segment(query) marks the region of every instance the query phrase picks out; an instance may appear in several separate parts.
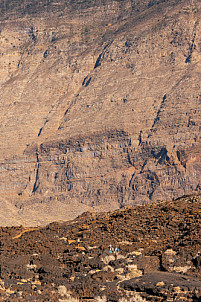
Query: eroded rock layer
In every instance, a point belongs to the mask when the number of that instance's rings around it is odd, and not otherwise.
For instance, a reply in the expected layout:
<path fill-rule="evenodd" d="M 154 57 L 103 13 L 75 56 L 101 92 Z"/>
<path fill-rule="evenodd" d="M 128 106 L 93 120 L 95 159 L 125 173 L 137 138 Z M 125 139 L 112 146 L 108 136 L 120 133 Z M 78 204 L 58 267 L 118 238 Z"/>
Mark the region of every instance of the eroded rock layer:
<path fill-rule="evenodd" d="M 200 1 L 176 1 L 78 1 L 54 2 L 50 1 L 32 2 L 9 2 L 5 5 L 1 4 L 0 39 L 1 54 L 0 59 L 0 108 L 1 112 L 0 135 L 0 199 L 2 210 L 0 220 L 1 225 L 25 224 L 30 225 L 42 224 L 61 219 L 70 219 L 87 210 L 110 210 L 128 205 L 143 204 L 164 199 L 173 199 L 183 194 L 200 192 L 201 166 L 200 122 L 201 104 L 200 72 L 201 68 L 201 46 Z"/>

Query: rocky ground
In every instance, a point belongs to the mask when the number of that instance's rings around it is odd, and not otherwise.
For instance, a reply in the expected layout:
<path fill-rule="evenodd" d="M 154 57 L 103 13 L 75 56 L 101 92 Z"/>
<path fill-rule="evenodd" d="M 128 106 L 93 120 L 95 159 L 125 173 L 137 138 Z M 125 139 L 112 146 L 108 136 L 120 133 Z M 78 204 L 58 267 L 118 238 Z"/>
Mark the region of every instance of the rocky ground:
<path fill-rule="evenodd" d="M 0 291 L 1 301 L 49 301 L 53 302 L 72 301 L 130 301 L 134 302 L 151 301 L 168 301 L 189 302 L 201 300 L 201 195 L 194 195 L 183 197 L 171 202 L 159 202 L 151 205 L 131 207 L 106 213 L 92 213 L 86 212 L 71 222 L 55 222 L 43 227 L 29 228 L 19 227 L 0 227 L 1 253 L 0 261 L 1 269 Z M 110 252 L 110 247 L 119 250 Z"/>
<path fill-rule="evenodd" d="M 46 224 L 56 220 L 72 219 L 83 212 L 90 210 L 112 210 L 128 206 L 158 201 L 163 199 L 172 200 L 185 194 L 200 193 L 201 167 L 200 121 L 201 103 L 200 73 L 201 67 L 201 1 L 178 0 L 158 1 L 141 0 L 73 1 L 33 1 L 5 0 L 0 3 L 0 188 L 0 226 L 19 225 L 34 226 Z"/>

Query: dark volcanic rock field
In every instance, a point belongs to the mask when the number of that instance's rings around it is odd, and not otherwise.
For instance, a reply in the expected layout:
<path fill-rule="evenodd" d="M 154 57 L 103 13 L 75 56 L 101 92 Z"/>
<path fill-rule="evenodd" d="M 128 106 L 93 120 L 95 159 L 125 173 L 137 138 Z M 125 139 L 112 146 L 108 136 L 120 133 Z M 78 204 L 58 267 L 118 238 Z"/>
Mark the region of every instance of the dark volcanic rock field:
<path fill-rule="evenodd" d="M 0 228 L 1 239 L 1 270 L 0 291 L 1 301 L 56 301 L 150 301 L 201 301 L 201 227 L 200 223 L 201 213 L 201 194 L 183 197 L 171 202 L 161 202 L 150 205 L 127 208 L 108 213 L 84 213 L 75 220 L 68 222 L 52 223 L 46 226 L 37 228 L 9 227 Z M 110 253 L 110 246 L 119 251 Z"/>

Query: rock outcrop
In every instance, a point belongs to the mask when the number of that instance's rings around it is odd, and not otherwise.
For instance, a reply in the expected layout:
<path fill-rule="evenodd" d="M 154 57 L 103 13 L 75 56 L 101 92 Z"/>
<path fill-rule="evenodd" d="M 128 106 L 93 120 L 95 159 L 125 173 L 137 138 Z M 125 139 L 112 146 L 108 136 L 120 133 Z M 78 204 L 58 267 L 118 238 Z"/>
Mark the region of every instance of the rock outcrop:
<path fill-rule="evenodd" d="M 110 210 L 130 205 L 144 204 L 164 199 L 172 200 L 181 195 L 200 192 L 201 168 L 200 120 L 201 100 L 200 75 L 201 66 L 201 48 L 200 1 L 116 1 L 35 1 L 30 3 L 18 1 L 13 2 L 5 1 L 1 4 L 0 39 L 1 50 L 0 65 L 0 108 L 1 112 L 0 135 L 0 152 L 1 156 L 0 171 L 0 201 L 7 214 L 1 212 L 0 225 L 36 225 L 58 220 L 70 219 L 87 210 Z"/>

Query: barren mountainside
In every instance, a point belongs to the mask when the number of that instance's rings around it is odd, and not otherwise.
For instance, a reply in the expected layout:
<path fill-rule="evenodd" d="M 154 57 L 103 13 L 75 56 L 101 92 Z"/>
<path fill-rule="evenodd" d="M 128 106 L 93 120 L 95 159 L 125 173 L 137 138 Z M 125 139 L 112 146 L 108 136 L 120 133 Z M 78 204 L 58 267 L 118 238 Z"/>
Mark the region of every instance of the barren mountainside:
<path fill-rule="evenodd" d="M 1 1 L 0 8 L 0 185 L 0 225 L 24 225 L 31 226 L 43 224 L 58 220 L 66 220 L 74 218 L 83 211 L 111 210 L 130 205 L 143 204 L 160 200 L 172 200 L 184 194 L 198 193 L 201 189 L 201 146 L 200 142 L 201 118 L 201 44 L 200 1 L 85 1 L 27 1 Z"/>

